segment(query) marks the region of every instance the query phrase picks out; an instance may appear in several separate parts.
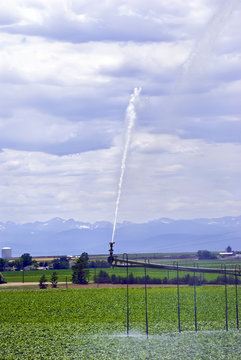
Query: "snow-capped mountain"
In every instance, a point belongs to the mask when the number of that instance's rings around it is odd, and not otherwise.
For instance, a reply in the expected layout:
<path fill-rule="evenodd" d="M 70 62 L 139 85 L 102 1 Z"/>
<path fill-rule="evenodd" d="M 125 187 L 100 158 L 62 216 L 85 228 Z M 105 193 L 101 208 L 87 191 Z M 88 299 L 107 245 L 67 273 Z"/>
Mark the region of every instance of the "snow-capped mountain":
<path fill-rule="evenodd" d="M 206 249 L 212 251 L 218 251 L 223 250 L 229 245 L 235 250 L 241 250 L 241 216 L 237 217 L 227 217 L 207 219 L 177 220 L 163 218 L 139 224 L 129 222 L 125 222 L 117 224 L 115 239 L 115 253 L 127 252 L 131 253 L 152 252 L 171 252 L 196 251 L 202 249 Z M 0 247 L 9 246 L 13 249 L 13 256 L 18 256 L 25 252 L 29 252 L 33 255 L 50 255 L 79 254 L 85 251 L 91 254 L 107 254 L 112 233 L 112 226 L 111 222 L 101 221 L 92 224 L 85 222 L 76 221 L 72 219 L 65 220 L 60 218 L 55 218 L 45 222 L 39 222 L 20 224 L 16 224 L 13 222 L 0 223 Z"/>

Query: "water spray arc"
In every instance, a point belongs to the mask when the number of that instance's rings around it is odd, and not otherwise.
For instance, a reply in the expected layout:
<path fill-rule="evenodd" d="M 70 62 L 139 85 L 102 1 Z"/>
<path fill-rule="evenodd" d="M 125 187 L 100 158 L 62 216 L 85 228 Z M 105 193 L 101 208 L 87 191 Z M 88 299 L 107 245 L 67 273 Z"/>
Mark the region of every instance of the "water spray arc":
<path fill-rule="evenodd" d="M 114 239 L 115 233 L 118 214 L 119 206 L 121 195 L 123 180 L 125 172 L 126 164 L 127 157 L 131 139 L 131 136 L 132 130 L 134 126 L 136 118 L 136 103 L 139 97 L 141 90 L 141 88 L 135 88 L 133 93 L 131 94 L 128 106 L 126 110 L 126 117 L 127 123 L 128 125 L 126 130 L 125 141 L 122 159 L 121 164 L 121 169 L 116 202 L 114 221 L 113 224 L 112 238 L 111 243 L 114 244 Z"/>
<path fill-rule="evenodd" d="M 154 269 L 167 270 L 169 279 L 169 271 L 176 271 L 177 299 L 177 310 L 178 328 L 179 334 L 181 331 L 181 302 L 179 290 L 180 282 L 179 274 L 182 272 L 193 272 L 193 284 L 194 318 L 195 332 L 198 332 L 197 293 L 196 288 L 198 279 L 198 275 L 209 274 L 218 274 L 223 275 L 224 279 L 225 301 L 225 330 L 229 331 L 228 322 L 228 299 L 227 276 L 234 278 L 235 290 L 235 303 L 237 329 L 239 330 L 239 310 L 238 287 L 241 276 L 241 270 L 236 267 L 233 269 L 226 269 L 226 266 L 220 269 L 216 268 L 193 267 L 179 266 L 177 262 L 172 265 L 160 264 L 131 260 L 126 253 L 121 260 L 118 255 L 114 255 L 114 240 L 123 180 L 125 172 L 126 163 L 131 137 L 132 130 L 134 126 L 136 115 L 135 105 L 141 91 L 141 88 L 135 88 L 128 105 L 126 112 L 126 118 L 128 125 L 126 132 L 125 141 L 121 165 L 121 170 L 118 188 L 113 226 L 112 238 L 111 238 L 108 261 L 112 267 L 126 268 L 127 303 L 126 307 L 127 311 L 127 337 L 129 334 L 130 325 L 129 320 L 129 270 L 135 267 L 144 268 L 145 274 L 145 302 L 146 324 L 146 332 L 147 338 L 149 333 L 148 322 L 147 283 L 147 277 L 146 272 L 147 268 Z M 188 90 L 186 86 L 191 84 L 193 76 L 200 70 L 210 57 L 217 40 L 218 36 L 222 30 L 224 24 L 238 3 L 238 0 L 228 0 L 220 7 L 219 11 L 213 18 L 209 24 L 203 36 L 192 51 L 187 60 L 183 65 L 181 75 L 171 97 L 171 102 L 177 102 L 179 95 Z M 166 116 L 171 120 L 170 108 L 169 106 Z M 172 105 L 172 109 L 176 107 Z"/>

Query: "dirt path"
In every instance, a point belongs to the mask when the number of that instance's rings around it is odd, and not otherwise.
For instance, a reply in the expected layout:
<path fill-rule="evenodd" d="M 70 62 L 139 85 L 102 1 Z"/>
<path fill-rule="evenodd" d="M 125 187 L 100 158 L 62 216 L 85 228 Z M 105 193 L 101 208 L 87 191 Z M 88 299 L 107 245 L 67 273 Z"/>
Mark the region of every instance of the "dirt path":
<path fill-rule="evenodd" d="M 127 284 L 101 284 L 91 283 L 83 285 L 79 285 L 73 284 L 69 282 L 70 283 L 67 283 L 68 288 L 125 288 Z M 37 282 L 24 282 L 26 283 L 18 282 L 8 282 L 8 283 L 0 285 L 0 291 L 2 287 L 3 288 L 22 288 L 29 287 L 33 288 L 34 287 L 39 288 L 39 283 Z M 149 284 L 146 286 L 150 288 L 153 287 L 172 287 L 177 285 L 173 285 L 169 284 L 168 285 L 162 284 Z M 129 287 L 133 287 L 137 288 L 144 287 L 144 284 L 129 284 Z M 66 283 L 64 282 L 58 282 L 58 287 L 62 288 L 66 287 Z M 48 286 L 51 287 L 51 282 L 47 282 Z"/>

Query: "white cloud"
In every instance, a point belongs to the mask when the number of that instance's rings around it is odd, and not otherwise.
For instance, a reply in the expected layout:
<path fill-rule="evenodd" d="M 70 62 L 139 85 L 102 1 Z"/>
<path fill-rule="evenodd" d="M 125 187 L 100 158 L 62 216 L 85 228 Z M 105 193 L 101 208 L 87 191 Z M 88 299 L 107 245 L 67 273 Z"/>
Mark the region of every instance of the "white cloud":
<path fill-rule="evenodd" d="M 176 146 L 180 146 L 180 151 L 174 153 L 170 151 L 170 146 L 169 144 L 164 152 L 165 141 L 161 147 L 162 151 L 158 153 L 156 147 L 154 152 L 141 152 L 133 151 L 129 160 L 129 164 L 125 184 L 125 189 L 123 193 L 123 201 L 120 210 L 120 215 L 122 219 L 134 216 L 136 220 L 140 219 L 144 220 L 148 218 L 151 219 L 163 216 L 178 218 L 217 216 L 223 216 L 229 214 L 238 215 L 240 212 L 239 204 L 241 195 L 238 178 L 241 174 L 240 159 L 241 146 L 237 144 L 223 143 L 218 144 L 195 140 L 188 141 L 172 137 L 173 147 L 176 151 Z M 198 151 L 181 151 L 188 145 L 189 149 L 198 149 Z"/>
<path fill-rule="evenodd" d="M 123 127 L 128 98 L 134 87 L 143 86 L 142 100 L 137 109 L 138 116 L 128 160 L 120 208 L 120 219 L 140 221 L 161 216 L 185 217 L 235 215 L 240 214 L 240 133 L 241 129 L 240 84 L 241 73 L 240 60 L 240 6 L 237 0 L 223 1 L 194 0 L 148 1 L 139 0 L 123 1 L 73 1 L 14 0 L 0 4 L 0 148 L 4 149 L 0 155 L 0 188 L 3 195 L 0 210 L 0 219 L 31 220 L 56 216 L 73 217 L 83 220 L 113 219 L 120 164 Z"/>
<path fill-rule="evenodd" d="M 183 140 L 176 136 L 165 134 L 154 134 L 148 133 L 135 133 L 132 146 L 133 151 L 147 153 L 149 152 L 156 153 L 166 152 L 171 153 L 200 153 L 199 147 L 197 141 L 187 140 Z"/>
<path fill-rule="evenodd" d="M 240 160 L 241 145 L 225 144 L 210 144 L 200 141 L 191 140 L 188 147 L 198 148 L 199 152 L 170 152 L 169 145 L 165 151 L 145 152 L 132 151 L 128 160 L 122 192 L 119 219 L 124 220 L 143 221 L 163 216 L 181 218 L 196 217 L 234 215 L 238 215 L 240 211 L 241 195 L 239 180 L 241 175 Z M 114 147 L 106 150 L 97 150 L 74 155 L 58 156 L 35 152 L 29 152 L 5 150 L 0 154 L 0 161 L 2 202 L 0 208 L 3 220 L 7 220 L 11 213 L 11 219 L 21 222 L 37 219 L 44 220 L 56 214 L 65 218 L 73 217 L 82 220 L 88 221 L 106 219 L 112 221 L 118 180 L 120 153 L 119 149 Z M 187 141 L 172 137 L 173 146 L 178 139 L 181 150 L 187 146 Z"/>
<path fill-rule="evenodd" d="M 64 217 L 73 217 L 83 219 L 90 219 L 98 214 L 99 206 L 95 207 L 95 203 L 100 203 L 103 207 L 105 216 L 113 211 L 115 190 L 115 177 L 116 167 L 115 160 L 116 149 L 110 150 L 101 150 L 80 154 L 61 156 L 43 154 L 45 153 L 16 151 L 6 149 L 0 154 L 1 182 L 2 201 L 1 210 L 1 218 L 7 220 L 12 212 L 11 218 L 17 221 L 22 222 L 38 218 L 45 220 L 50 216 L 57 212 Z M 11 210 L 14 209 L 14 215 Z M 101 218 L 100 214 L 97 218 Z"/>
<path fill-rule="evenodd" d="M 180 6 L 180 0 L 166 2 L 164 0 L 157 2 L 134 1 L 124 2 L 119 0 L 114 2 L 107 1 L 103 1 L 99 3 L 86 1 L 59 1 L 53 0 L 47 1 L 27 1 L 13 0 L 3 7 L 4 12 L 9 19 L 9 22 L 3 21 L 3 28 L 10 32 L 19 32 L 23 34 L 45 36 L 62 40 L 77 42 L 92 40 L 110 40 L 125 41 L 132 40 L 136 41 L 155 40 L 168 40 L 187 37 L 191 29 L 195 32 L 199 31 L 200 27 L 205 25 L 216 9 L 217 5 L 206 1 L 187 1 Z M 14 14 L 9 17 L 9 13 Z"/>

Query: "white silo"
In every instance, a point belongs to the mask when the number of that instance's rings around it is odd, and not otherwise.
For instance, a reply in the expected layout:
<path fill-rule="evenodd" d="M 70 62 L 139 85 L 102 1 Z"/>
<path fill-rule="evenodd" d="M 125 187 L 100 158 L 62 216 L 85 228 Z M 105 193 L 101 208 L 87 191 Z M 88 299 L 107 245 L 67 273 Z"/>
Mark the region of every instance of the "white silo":
<path fill-rule="evenodd" d="M 2 248 L 2 258 L 6 259 L 10 259 L 12 256 L 12 249 L 9 247 L 6 247 Z"/>

